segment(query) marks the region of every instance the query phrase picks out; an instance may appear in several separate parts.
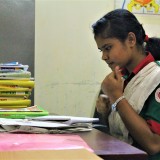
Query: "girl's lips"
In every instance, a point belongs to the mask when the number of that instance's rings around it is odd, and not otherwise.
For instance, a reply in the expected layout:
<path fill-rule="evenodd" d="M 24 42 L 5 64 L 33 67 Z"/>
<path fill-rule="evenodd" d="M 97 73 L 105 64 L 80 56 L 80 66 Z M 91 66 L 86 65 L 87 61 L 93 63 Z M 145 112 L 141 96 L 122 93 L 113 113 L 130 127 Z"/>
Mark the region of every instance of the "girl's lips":
<path fill-rule="evenodd" d="M 110 66 L 111 66 L 115 63 L 111 62 L 113 63 L 106 63 Z"/>
<path fill-rule="evenodd" d="M 113 63 L 109 63 L 108 65 L 110 69 L 111 68 L 113 71 L 114 69 L 117 65 L 116 64 L 112 62 Z"/>
<path fill-rule="evenodd" d="M 113 62 L 106 61 L 107 64 L 109 65 L 113 63 Z"/>

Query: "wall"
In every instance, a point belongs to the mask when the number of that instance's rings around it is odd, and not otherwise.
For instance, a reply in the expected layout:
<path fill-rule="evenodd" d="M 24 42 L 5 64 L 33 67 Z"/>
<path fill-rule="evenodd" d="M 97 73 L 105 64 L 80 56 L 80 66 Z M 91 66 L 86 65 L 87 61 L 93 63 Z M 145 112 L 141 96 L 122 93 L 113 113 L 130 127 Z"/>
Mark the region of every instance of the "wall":
<path fill-rule="evenodd" d="M 33 77 L 34 77 L 34 44 L 35 36 L 34 38 L 35 32 L 35 1 L 33 0 L 0 0 L 0 63 L 4 63 L 8 62 L 17 61 L 23 64 L 29 65 L 29 71 L 31 72 Z M 32 98 L 32 104 L 34 104 L 34 91 L 32 91 L 31 100 Z"/>
<path fill-rule="evenodd" d="M 107 12 L 114 9 L 114 1 L 106 0 L 36 0 L 36 6 L 35 51 L 36 60 L 35 63 L 35 76 L 36 80 L 35 93 L 35 103 L 47 109 L 51 113 L 56 113 L 64 115 L 83 116 L 87 116 L 92 117 L 93 115 L 96 98 L 100 87 L 101 82 L 110 71 L 106 64 L 101 59 L 101 54 L 98 50 L 94 41 L 91 26 L 93 23 Z M 136 15 L 144 25 L 149 36 L 158 34 L 158 25 L 160 24 L 160 20 L 159 16 L 152 16 Z M 148 23 L 151 16 L 152 18 L 152 24 Z"/>

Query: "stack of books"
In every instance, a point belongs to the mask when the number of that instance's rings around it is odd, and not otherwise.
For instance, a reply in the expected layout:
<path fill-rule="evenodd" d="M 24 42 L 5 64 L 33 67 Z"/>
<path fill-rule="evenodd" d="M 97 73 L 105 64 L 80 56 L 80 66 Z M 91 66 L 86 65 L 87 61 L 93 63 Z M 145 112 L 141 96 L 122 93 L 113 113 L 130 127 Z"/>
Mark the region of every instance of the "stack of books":
<path fill-rule="evenodd" d="M 41 112 L 41 108 L 40 108 L 36 106 L 31 106 L 31 101 L 30 97 L 35 84 L 34 80 L 35 79 L 31 77 L 31 73 L 32 72 L 28 71 L 29 66 L 27 65 L 20 64 L 17 62 L 12 62 L 10 63 L 4 63 L 0 64 L 0 117 L 19 118 L 24 118 L 25 114 L 27 113 L 27 115 L 32 113 L 33 112 Z"/>

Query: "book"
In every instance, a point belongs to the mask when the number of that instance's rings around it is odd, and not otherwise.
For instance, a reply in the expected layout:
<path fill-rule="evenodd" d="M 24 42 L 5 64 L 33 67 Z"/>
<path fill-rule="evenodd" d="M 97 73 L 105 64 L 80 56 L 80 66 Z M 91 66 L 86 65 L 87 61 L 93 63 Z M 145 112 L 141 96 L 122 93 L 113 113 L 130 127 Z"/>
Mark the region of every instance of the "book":
<path fill-rule="evenodd" d="M 29 80 L 33 81 L 35 79 L 31 77 L 32 78 L 25 78 L 21 77 L 23 78 L 19 77 L 0 77 L 0 80 Z"/>
<path fill-rule="evenodd" d="M 0 97 L 0 101 L 3 101 L 14 100 L 12 101 L 17 100 L 22 100 L 26 99 L 26 98 L 19 96 L 21 97 L 16 96 L 18 97 L 7 97 L 3 96 L 5 97 Z"/>
<path fill-rule="evenodd" d="M 13 71 L 22 70 L 27 71 L 29 67 L 28 65 L 24 65 L 20 64 L 16 65 L 12 65 L 0 64 L 0 70 L 3 71 L 7 71 L 5 70 L 9 71 Z"/>
<path fill-rule="evenodd" d="M 0 85 L 16 86 L 22 87 L 26 87 L 33 88 L 35 83 L 34 81 L 28 80 L 0 80 Z"/>
<path fill-rule="evenodd" d="M 19 108 L 19 106 L 30 106 L 31 104 L 31 100 L 29 99 L 24 99 L 22 100 L 5 100 L 1 101 L 0 99 L 0 108 L 12 108 L 14 106 L 18 106 L 15 108 Z"/>
<path fill-rule="evenodd" d="M 13 72 L 1 73 L 0 74 L 0 78 L 7 77 L 11 77 L 24 78 L 30 78 L 31 76 L 31 72 L 27 71 L 17 71 Z"/>
<path fill-rule="evenodd" d="M 1 84 L 0 87 L 0 89 L 7 89 L 5 90 L 9 89 L 7 90 L 12 89 L 16 89 L 14 90 L 21 88 L 23 88 L 19 90 L 25 89 L 24 90 L 28 89 L 27 90 L 29 89 L 30 90 L 33 88 L 31 87 L 26 87 L 14 85 L 5 85 Z M 1 80 L 0 79 L 0 81 L 1 81 Z"/>
<path fill-rule="evenodd" d="M 27 108 L 29 106 L 26 105 L 11 105 L 13 106 L 10 105 L 6 106 L 8 105 L 4 106 L 1 105 L 0 107 L 0 111 L 4 110 L 8 110 L 8 111 L 12 109 L 14 109 Z"/>
<path fill-rule="evenodd" d="M 0 96 L 22 96 L 29 97 L 31 95 L 31 91 L 0 91 Z"/>
<path fill-rule="evenodd" d="M 18 65 L 20 63 L 16 61 L 12 61 L 14 62 L 1 63 L 0 64 L 1 65 L 7 65 L 9 66 L 12 65 L 10 66 L 14 65 Z"/>
<path fill-rule="evenodd" d="M 36 106 L 38 105 L 33 105 L 35 106 L 26 107 L 28 106 L 20 106 L 20 108 L 16 108 L 16 106 L 14 107 L 13 105 L 13 108 L 0 108 L 0 112 L 16 112 L 14 111 L 18 112 L 22 112 L 25 111 L 29 112 L 32 111 L 37 112 L 41 112 L 42 110 L 41 109 Z"/>
<path fill-rule="evenodd" d="M 4 86 L 0 86 L 0 91 L 31 91 L 32 89 L 31 88 L 21 87 L 14 87 Z"/>
<path fill-rule="evenodd" d="M 0 112 L 0 118 L 4 118 L 19 119 L 24 119 L 29 116 L 30 117 L 44 116 L 49 114 L 48 111 L 39 106 L 36 107 L 41 111 L 36 112 L 38 111 L 23 111 L 19 112 L 15 111 L 4 111 Z"/>

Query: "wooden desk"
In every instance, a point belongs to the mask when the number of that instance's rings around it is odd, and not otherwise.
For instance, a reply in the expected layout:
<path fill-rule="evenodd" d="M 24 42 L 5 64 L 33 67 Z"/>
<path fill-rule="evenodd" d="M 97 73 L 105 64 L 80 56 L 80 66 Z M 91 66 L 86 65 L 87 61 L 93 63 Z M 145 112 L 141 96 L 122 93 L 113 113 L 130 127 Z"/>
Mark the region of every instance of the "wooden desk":
<path fill-rule="evenodd" d="M 99 156 L 104 159 L 109 160 L 147 160 L 147 155 L 145 152 L 134 147 L 113 137 L 97 130 L 95 129 L 94 129 L 90 132 L 76 133 L 83 138 L 90 147 L 94 150 L 95 154 Z"/>
<path fill-rule="evenodd" d="M 106 134 L 95 129 L 91 131 L 85 132 L 73 133 L 74 137 L 76 135 L 75 134 L 80 136 L 88 145 L 91 149 L 93 149 L 94 153 L 100 157 L 107 160 L 147 160 L 147 154 L 144 152 L 132 146 L 113 137 Z M 13 134 L 3 133 L 1 134 L 0 135 L 0 139 L 1 139 L 0 143 L 2 151 L 12 150 L 10 151 L 19 150 L 35 150 L 33 149 L 40 150 L 49 150 L 53 149 L 57 147 L 57 145 L 61 145 L 64 147 L 68 147 L 66 146 L 69 141 L 70 145 L 70 137 L 68 142 L 65 137 L 63 140 L 63 136 L 66 137 L 66 135 L 58 135 L 58 137 L 55 136 L 57 135 L 45 134 L 47 135 L 41 134 Z M 72 145 L 78 145 L 78 142 L 74 140 L 74 138 L 72 140 L 75 144 Z M 68 136 L 73 137 L 72 135 L 68 135 Z M 57 140 L 60 139 L 60 141 Z M 66 144 L 63 143 L 66 142 Z M 58 144 L 56 143 L 59 142 Z"/>

